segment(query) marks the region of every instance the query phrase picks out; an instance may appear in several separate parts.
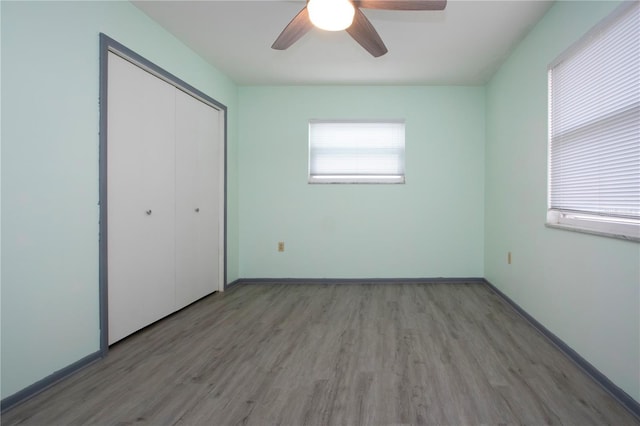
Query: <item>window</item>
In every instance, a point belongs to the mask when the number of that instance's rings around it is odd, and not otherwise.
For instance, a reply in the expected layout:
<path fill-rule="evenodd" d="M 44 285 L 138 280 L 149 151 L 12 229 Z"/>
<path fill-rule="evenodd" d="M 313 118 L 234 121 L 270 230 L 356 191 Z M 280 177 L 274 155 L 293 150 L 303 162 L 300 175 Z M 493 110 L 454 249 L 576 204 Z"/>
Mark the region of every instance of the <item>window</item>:
<path fill-rule="evenodd" d="M 309 125 L 309 183 L 404 183 L 405 145 L 405 124 L 403 120 L 364 121 L 310 120 Z"/>
<path fill-rule="evenodd" d="M 621 7 L 550 65 L 548 74 L 549 84 L 549 199 L 547 223 L 554 226 L 640 241 L 640 7 L 640 3 L 632 2 Z"/>

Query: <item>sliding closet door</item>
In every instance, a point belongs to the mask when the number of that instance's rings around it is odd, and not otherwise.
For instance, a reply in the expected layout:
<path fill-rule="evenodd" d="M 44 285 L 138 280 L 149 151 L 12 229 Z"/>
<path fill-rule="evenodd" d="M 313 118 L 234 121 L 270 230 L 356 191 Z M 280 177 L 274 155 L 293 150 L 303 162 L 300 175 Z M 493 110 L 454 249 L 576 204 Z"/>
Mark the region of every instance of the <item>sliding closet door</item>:
<path fill-rule="evenodd" d="M 175 143 L 175 88 L 147 72 L 114 54 L 109 52 L 108 73 L 108 133 L 107 156 L 108 234 L 108 291 L 109 345 L 174 311 L 175 247 L 175 166 L 174 157 Z"/>
<path fill-rule="evenodd" d="M 176 159 L 176 309 L 183 307 L 196 300 L 219 289 L 219 208 L 220 149 L 222 145 L 221 120 L 221 112 L 176 88 L 176 143 L 175 147 Z"/>

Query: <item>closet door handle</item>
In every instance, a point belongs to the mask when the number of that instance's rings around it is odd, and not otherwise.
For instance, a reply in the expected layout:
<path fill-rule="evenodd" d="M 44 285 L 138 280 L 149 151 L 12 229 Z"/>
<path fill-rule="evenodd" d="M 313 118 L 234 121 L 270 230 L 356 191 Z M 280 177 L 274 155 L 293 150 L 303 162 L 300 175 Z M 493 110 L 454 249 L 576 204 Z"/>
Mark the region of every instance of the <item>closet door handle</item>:
<path fill-rule="evenodd" d="M 197 213 L 201 210 L 199 208 L 195 208 L 195 212 Z"/>
<path fill-rule="evenodd" d="M 152 214 L 152 210 L 146 210 L 146 215 L 151 215 Z"/>

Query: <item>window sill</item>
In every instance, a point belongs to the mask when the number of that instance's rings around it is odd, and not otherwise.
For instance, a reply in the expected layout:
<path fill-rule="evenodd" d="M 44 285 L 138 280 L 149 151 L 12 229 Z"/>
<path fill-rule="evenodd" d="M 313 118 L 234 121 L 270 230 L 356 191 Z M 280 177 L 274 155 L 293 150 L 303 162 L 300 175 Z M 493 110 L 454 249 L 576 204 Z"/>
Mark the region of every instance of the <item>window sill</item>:
<path fill-rule="evenodd" d="M 640 238 L 631 236 L 610 233 L 602 231 L 587 229 L 582 228 L 563 224 L 557 224 L 547 223 L 544 225 L 548 228 L 551 228 L 587 234 L 600 236 L 634 242 L 640 242 Z"/>
<path fill-rule="evenodd" d="M 610 221 L 604 220 L 590 216 L 566 214 L 559 211 L 549 210 L 547 217 L 546 227 L 612 238 L 635 242 L 640 242 L 640 224 L 636 221 Z"/>
<path fill-rule="evenodd" d="M 341 176 L 310 176 L 308 180 L 308 184 L 405 184 L 405 177 L 401 175 L 395 176 L 351 176 L 347 175 Z"/>

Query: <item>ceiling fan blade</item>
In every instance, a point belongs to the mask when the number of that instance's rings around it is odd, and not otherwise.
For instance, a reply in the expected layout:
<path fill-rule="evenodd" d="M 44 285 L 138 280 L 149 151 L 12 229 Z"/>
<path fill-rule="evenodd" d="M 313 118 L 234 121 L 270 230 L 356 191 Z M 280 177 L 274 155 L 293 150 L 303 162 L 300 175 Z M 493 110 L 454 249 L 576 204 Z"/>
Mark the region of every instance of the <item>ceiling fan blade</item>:
<path fill-rule="evenodd" d="M 373 26 L 361 10 L 360 11 L 356 6 L 354 19 L 352 25 L 346 29 L 353 39 L 357 41 L 362 47 L 375 57 L 383 56 L 388 51 L 382 40 Z"/>
<path fill-rule="evenodd" d="M 313 26 L 309 18 L 309 14 L 306 5 L 289 23 L 275 41 L 271 47 L 277 50 L 285 50 L 293 44 L 309 31 Z"/>
<path fill-rule="evenodd" d="M 371 9 L 398 10 L 444 10 L 448 0 L 356 0 L 353 4 L 359 7 Z"/>

